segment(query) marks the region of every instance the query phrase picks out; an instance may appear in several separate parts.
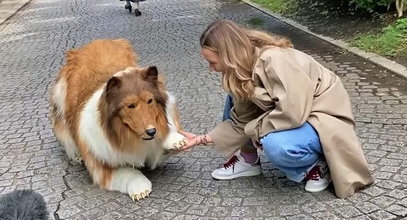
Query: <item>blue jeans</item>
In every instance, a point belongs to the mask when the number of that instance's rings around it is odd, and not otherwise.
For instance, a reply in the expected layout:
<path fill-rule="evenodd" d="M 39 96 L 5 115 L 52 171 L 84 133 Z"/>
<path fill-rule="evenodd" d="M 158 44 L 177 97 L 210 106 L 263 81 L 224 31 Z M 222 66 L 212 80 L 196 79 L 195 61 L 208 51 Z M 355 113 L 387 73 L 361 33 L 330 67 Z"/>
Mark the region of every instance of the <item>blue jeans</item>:
<path fill-rule="evenodd" d="M 300 182 L 305 178 L 306 174 L 316 163 L 320 161 L 323 154 L 318 134 L 312 126 L 312 125 L 306 122 L 302 126 L 293 129 L 271 132 L 260 138 L 260 142 L 263 146 L 263 148 L 266 158 L 277 168 L 286 174 L 287 178 L 296 182 Z M 233 102 L 231 96 L 228 95 L 226 99 L 224 111 L 223 120 L 230 119 L 230 110 L 233 106 Z M 249 145 L 252 145 L 251 140 Z"/>

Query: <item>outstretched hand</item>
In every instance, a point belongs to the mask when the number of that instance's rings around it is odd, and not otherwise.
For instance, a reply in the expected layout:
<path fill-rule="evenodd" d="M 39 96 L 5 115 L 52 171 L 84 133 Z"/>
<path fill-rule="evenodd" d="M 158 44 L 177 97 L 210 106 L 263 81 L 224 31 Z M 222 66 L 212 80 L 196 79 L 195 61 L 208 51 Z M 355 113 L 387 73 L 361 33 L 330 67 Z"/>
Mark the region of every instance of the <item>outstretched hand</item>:
<path fill-rule="evenodd" d="M 180 131 L 178 132 L 186 137 L 186 144 L 178 150 L 182 151 L 186 150 L 195 146 L 199 143 L 199 140 L 197 139 L 197 135 L 195 135 L 195 134 L 183 131 Z"/>

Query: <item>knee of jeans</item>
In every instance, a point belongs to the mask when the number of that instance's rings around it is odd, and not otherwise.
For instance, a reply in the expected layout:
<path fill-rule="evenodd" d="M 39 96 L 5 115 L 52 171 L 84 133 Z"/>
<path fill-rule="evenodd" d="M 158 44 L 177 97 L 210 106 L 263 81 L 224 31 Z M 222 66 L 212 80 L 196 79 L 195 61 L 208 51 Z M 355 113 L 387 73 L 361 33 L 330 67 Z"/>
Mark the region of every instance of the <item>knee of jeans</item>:
<path fill-rule="evenodd" d="M 292 161 L 294 157 L 293 152 L 290 147 L 285 144 L 281 143 L 277 143 L 267 144 L 267 143 L 262 145 L 266 156 L 270 161 L 272 163 L 276 165 L 280 165 L 287 166 L 287 161 Z"/>

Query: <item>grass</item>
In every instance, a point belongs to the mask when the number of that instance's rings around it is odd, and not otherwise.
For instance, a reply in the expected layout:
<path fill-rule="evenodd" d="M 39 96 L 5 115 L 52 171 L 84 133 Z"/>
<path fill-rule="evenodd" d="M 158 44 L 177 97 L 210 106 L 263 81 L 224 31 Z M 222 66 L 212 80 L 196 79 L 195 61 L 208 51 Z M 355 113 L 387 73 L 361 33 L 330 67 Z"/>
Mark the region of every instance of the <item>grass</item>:
<path fill-rule="evenodd" d="M 363 34 L 356 37 L 350 42 L 351 45 L 362 49 L 371 52 L 390 57 L 407 56 L 407 18 L 403 18 L 398 20 L 394 23 L 382 29 L 381 33 L 375 34 Z"/>
<path fill-rule="evenodd" d="M 280 14 L 289 12 L 296 7 L 297 1 L 295 0 L 251 0 L 251 1 L 260 5 L 272 11 Z"/>
<path fill-rule="evenodd" d="M 263 20 L 260 18 L 252 18 L 248 20 L 247 23 L 252 26 L 256 27 L 261 26 L 264 24 L 264 20 Z"/>

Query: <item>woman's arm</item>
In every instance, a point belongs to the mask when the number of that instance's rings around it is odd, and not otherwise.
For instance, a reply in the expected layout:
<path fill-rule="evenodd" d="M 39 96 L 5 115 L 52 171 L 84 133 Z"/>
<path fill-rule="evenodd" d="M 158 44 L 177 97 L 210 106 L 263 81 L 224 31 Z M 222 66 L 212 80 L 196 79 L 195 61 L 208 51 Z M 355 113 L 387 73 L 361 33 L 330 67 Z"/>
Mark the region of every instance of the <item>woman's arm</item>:
<path fill-rule="evenodd" d="M 230 119 L 226 120 L 221 123 L 208 133 L 211 138 L 217 149 L 223 153 L 228 155 L 243 146 L 247 144 L 250 139 L 244 131 L 244 128 L 248 122 L 258 117 L 263 112 L 255 104 L 250 101 L 242 101 L 234 100 L 234 104 L 230 112 Z"/>

